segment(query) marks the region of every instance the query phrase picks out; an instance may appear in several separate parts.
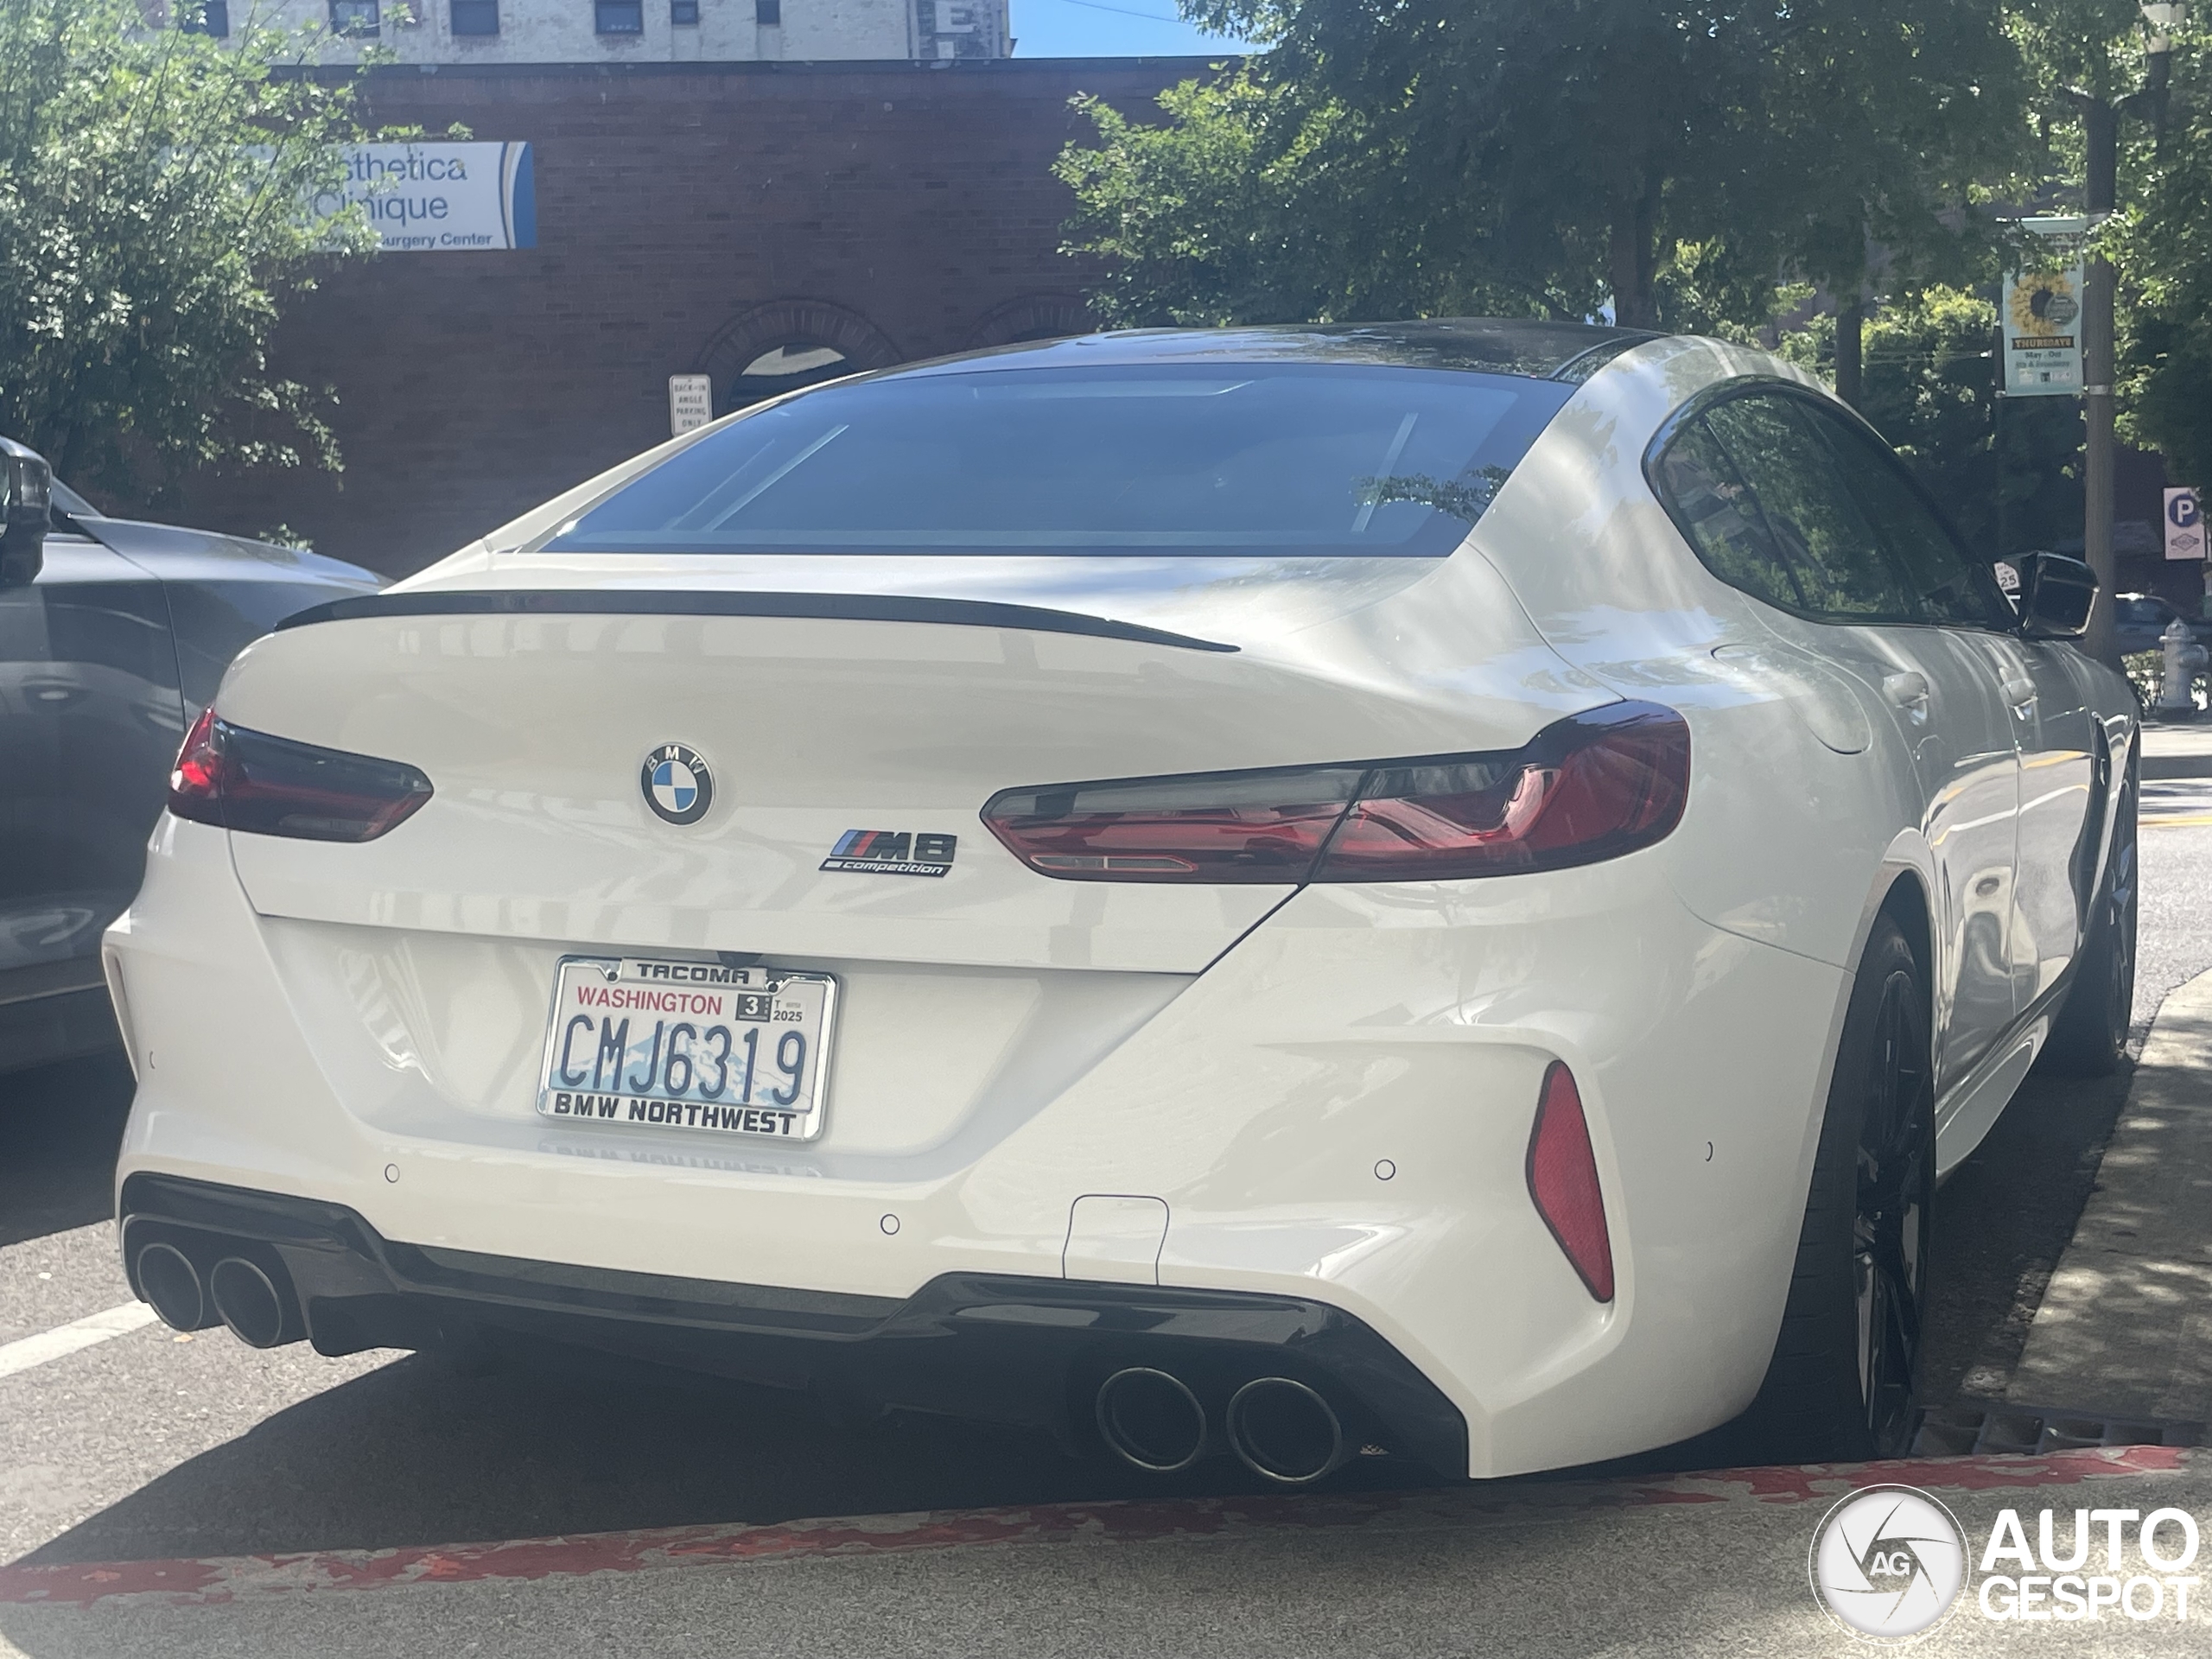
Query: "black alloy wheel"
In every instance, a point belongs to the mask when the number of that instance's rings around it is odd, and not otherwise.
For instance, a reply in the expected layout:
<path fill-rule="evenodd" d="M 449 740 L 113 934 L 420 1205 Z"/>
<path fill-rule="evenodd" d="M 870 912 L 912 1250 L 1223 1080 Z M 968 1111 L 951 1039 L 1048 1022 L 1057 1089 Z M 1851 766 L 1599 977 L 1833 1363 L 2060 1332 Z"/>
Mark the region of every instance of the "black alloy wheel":
<path fill-rule="evenodd" d="M 2132 1022 L 2138 947 L 2139 895 L 2137 780 L 2132 773 L 2123 786 L 2113 817 L 2112 839 L 2104 875 L 2092 905 L 2075 976 L 2041 1060 L 2047 1068 L 2063 1075 L 2097 1077 L 2111 1075 L 2123 1061 Z"/>
<path fill-rule="evenodd" d="M 1917 1428 L 1923 1331 L 1929 1306 L 1935 1169 L 1934 1096 L 1927 984 L 1922 963 L 1893 916 L 1878 916 L 1851 988 L 1782 1322 L 1765 1378 L 1751 1409 L 1725 1433 L 1732 1454 L 1775 1463 L 1864 1459 L 1904 1455 Z"/>
<path fill-rule="evenodd" d="M 1914 1431 L 1927 1284 L 1934 1186 L 1933 1088 L 1923 996 L 1915 975 L 1895 969 L 1883 982 L 1876 1023 L 1876 1045 L 1857 1148 L 1857 1201 L 1852 1231 L 1859 1388 L 1868 1450 L 1877 1458 L 1903 1454 Z"/>

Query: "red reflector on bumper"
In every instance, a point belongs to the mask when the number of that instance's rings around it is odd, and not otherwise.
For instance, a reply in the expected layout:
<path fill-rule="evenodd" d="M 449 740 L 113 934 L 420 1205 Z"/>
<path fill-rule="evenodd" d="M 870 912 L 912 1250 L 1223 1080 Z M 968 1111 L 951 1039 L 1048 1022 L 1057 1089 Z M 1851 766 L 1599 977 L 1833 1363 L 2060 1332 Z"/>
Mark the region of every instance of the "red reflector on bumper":
<path fill-rule="evenodd" d="M 1527 1179 L 1535 1205 L 1592 1296 L 1602 1304 L 1612 1300 L 1615 1287 L 1608 1230 L 1591 1140 L 1577 1087 L 1567 1065 L 1554 1060 L 1544 1077 L 1527 1158 Z"/>

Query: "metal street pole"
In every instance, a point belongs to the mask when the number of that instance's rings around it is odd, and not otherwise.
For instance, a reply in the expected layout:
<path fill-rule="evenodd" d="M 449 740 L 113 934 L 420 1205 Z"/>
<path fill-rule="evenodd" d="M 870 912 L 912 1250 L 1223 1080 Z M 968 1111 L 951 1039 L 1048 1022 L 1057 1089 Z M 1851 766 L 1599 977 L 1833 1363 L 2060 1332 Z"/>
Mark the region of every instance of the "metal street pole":
<path fill-rule="evenodd" d="M 2085 558 L 2097 575 L 2100 592 L 2082 646 L 2090 656 L 2117 664 L 2118 658 L 2113 604 L 2117 579 L 2114 550 L 2114 481 L 2115 274 L 2109 262 L 2093 251 L 2086 261 L 2082 327 L 2085 426 Z M 2183 22 L 2188 9 L 2183 0 L 2143 0 L 2139 7 L 2148 30 L 2145 86 L 2114 104 L 2092 93 L 2074 92 L 2072 99 L 2083 117 L 2085 137 L 2085 206 L 2093 233 L 2116 206 L 2120 120 L 2126 115 L 2152 114 L 2162 142 L 2171 61 L 2170 30 Z"/>
<path fill-rule="evenodd" d="M 2082 329 L 2085 432 L 2085 557 L 2096 575 L 2100 590 L 2082 646 L 2092 658 L 2118 664 L 2115 613 L 2113 378 L 2114 371 L 2114 273 L 2109 262 L 2092 251 L 2085 264 Z M 2113 212 L 2116 195 L 2118 111 L 2101 98 L 2085 99 L 2086 207 L 2092 231 Z"/>

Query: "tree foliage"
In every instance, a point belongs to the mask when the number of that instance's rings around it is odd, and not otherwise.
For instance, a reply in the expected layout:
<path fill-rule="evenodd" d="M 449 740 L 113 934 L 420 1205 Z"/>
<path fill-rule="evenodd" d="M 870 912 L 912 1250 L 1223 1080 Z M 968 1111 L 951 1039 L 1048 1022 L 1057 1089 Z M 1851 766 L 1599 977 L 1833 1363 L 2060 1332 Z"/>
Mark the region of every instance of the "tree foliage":
<path fill-rule="evenodd" d="M 346 89 L 280 71 L 308 60 L 313 42 L 247 21 L 226 44 L 175 27 L 149 28 L 132 0 L 5 0 L 0 6 L 0 429 L 42 450 L 61 473 L 129 491 L 147 461 L 168 467 L 221 461 L 335 466 L 335 450 L 307 389 L 270 376 L 266 346 L 283 301 L 310 286 L 333 259 L 366 251 L 372 240 L 358 213 L 313 222 L 302 205 L 340 181 L 340 142 L 358 137 Z"/>
<path fill-rule="evenodd" d="M 2111 245 L 2124 281 L 2120 363 L 2121 432 L 2131 441 L 2164 452 L 2176 478 L 2212 488 L 2212 34 L 2200 29 L 2177 41 L 2165 143 L 2137 149 L 2142 176 L 2113 229 Z"/>
<path fill-rule="evenodd" d="M 1997 399 L 1996 304 L 1978 292 L 1938 285 L 1886 305 L 1865 324 L 1861 411 L 1896 448 L 1949 512 L 1971 544 L 1993 556 L 2082 544 L 2081 415 L 2074 400 L 2053 397 Z M 1815 372 L 1832 372 L 1836 319 L 1821 315 L 1781 341 L 1783 354 Z"/>
<path fill-rule="evenodd" d="M 2022 86 L 2018 53 L 1979 0 L 1830 0 L 1824 5 L 1666 0 L 1192 0 L 1199 21 L 1251 36 L 1267 48 L 1221 83 L 1180 86 L 1162 100 L 1166 124 L 1144 128 L 1091 104 L 1098 144 L 1070 149 L 1061 169 L 1079 197 L 1071 246 L 1109 260 L 1104 306 L 1118 321 L 1163 320 L 1194 293 L 1207 296 L 1202 315 L 1246 315 L 1245 307 L 1321 315 L 1454 308 L 1459 296 L 1498 296 L 1510 310 L 1581 317 L 1609 303 L 1624 323 L 1706 327 L 1766 322 L 1785 276 L 1857 289 L 1872 239 L 1921 278 L 1960 276 L 1986 247 L 1950 209 L 2016 130 Z"/>

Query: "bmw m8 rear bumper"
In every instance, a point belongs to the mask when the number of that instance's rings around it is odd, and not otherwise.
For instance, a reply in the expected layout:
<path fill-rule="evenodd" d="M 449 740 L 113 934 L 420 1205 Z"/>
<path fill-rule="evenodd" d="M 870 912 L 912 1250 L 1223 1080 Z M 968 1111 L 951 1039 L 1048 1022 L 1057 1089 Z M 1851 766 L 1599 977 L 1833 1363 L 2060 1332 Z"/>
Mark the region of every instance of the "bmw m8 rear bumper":
<path fill-rule="evenodd" d="M 180 1249 L 205 1278 L 217 1259 L 240 1253 L 260 1262 L 303 1315 L 305 1335 L 320 1353 L 334 1357 L 378 1347 L 434 1350 L 473 1346 L 506 1334 L 553 1340 L 770 1386 L 820 1390 L 865 1408 L 902 1408 L 1045 1429 L 1077 1446 L 1101 1382 L 1128 1366 L 1152 1367 L 1185 1381 L 1217 1425 L 1235 1389 L 1258 1376 L 1289 1376 L 1317 1390 L 1342 1414 L 1348 1440 L 1456 1478 L 1467 1468 L 1467 1427 L 1462 1414 L 1416 1368 L 1363 1321 L 1321 1301 L 1265 1294 L 968 1273 L 943 1274 L 902 1299 L 764 1287 L 492 1256 L 388 1241 L 346 1206 L 142 1173 L 123 1187 L 121 1228 L 127 1270 L 156 1242 Z"/>

